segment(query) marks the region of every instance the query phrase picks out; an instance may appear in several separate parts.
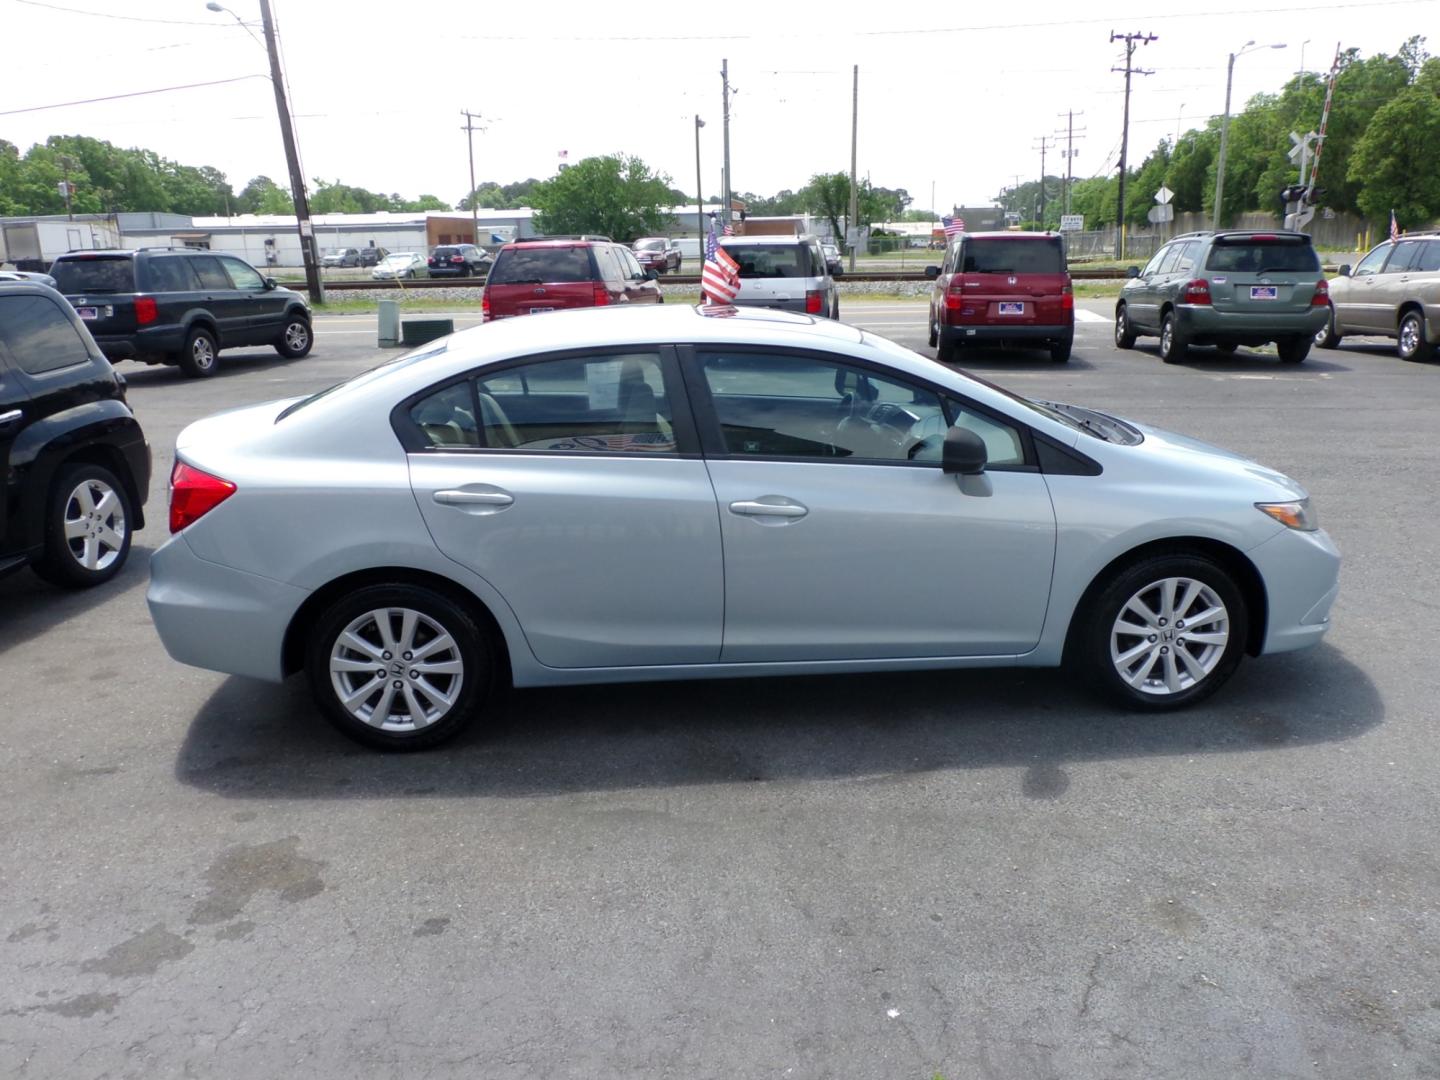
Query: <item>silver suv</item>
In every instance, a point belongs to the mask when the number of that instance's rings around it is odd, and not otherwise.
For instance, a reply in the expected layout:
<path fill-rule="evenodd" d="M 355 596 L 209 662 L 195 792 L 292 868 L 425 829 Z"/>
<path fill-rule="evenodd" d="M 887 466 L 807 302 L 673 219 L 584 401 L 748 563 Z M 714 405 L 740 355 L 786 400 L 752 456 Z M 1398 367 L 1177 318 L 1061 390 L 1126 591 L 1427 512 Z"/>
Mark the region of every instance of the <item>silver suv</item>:
<path fill-rule="evenodd" d="M 1440 232 L 1425 232 L 1382 243 L 1367 254 L 1354 269 L 1342 264 L 1338 278 L 1330 283 L 1330 317 L 1314 336 L 1317 346 L 1334 349 L 1346 335 L 1381 335 L 1397 339 L 1397 352 L 1402 359 L 1419 361 L 1432 358 L 1440 341 Z"/>
<path fill-rule="evenodd" d="M 839 319 L 838 291 L 818 239 L 812 235 L 788 236 L 737 236 L 723 238 L 719 243 L 739 265 L 740 289 L 733 303 L 738 306 L 758 306 Z"/>

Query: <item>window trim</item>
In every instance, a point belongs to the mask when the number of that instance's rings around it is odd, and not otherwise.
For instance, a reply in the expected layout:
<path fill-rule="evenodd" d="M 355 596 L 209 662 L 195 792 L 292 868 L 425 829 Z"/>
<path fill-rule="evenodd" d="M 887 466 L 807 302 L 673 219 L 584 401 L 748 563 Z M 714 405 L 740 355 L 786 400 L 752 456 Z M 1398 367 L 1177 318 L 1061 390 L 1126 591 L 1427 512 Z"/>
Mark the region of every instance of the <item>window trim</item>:
<path fill-rule="evenodd" d="M 682 377 L 674 345 L 653 343 L 570 349 L 528 355 L 469 369 L 461 374 L 433 383 L 401 400 L 390 411 L 391 426 L 406 454 L 506 455 L 544 459 L 562 457 L 596 457 L 630 459 L 698 459 L 702 457 L 699 439 L 686 385 Z M 609 356 L 634 354 L 640 352 L 654 352 L 658 359 L 666 394 L 671 406 L 670 422 L 676 441 L 676 451 L 639 453 L 620 450 L 573 450 L 561 451 L 487 446 L 478 403 L 478 380 L 539 363 L 563 360 L 602 360 Z M 410 409 L 424 399 L 457 384 L 468 381 L 482 446 L 433 446 L 410 417 Z"/>
<path fill-rule="evenodd" d="M 706 459 L 734 461 L 760 461 L 843 466 L 850 465 L 940 469 L 943 462 L 866 458 L 827 458 L 804 455 L 743 454 L 730 452 L 726 446 L 723 432 L 703 368 L 702 354 L 721 348 L 711 343 L 677 345 L 680 367 L 694 412 L 702 448 Z M 847 365 L 889 380 L 910 384 L 934 394 L 939 399 L 948 426 L 954 423 L 951 402 L 986 419 L 1017 429 L 1026 458 L 1022 464 L 986 465 L 986 471 L 1009 472 L 1040 472 L 1029 425 L 973 401 L 951 389 L 867 359 L 811 348 L 741 344 L 725 347 L 726 351 L 770 355 L 778 354 L 823 363 Z"/>

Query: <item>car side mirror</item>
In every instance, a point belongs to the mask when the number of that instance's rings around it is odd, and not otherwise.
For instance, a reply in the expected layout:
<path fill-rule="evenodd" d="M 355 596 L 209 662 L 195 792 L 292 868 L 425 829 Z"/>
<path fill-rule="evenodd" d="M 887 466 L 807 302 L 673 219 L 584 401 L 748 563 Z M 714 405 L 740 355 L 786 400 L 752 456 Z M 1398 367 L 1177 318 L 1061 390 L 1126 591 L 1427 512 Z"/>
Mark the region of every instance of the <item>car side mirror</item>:
<path fill-rule="evenodd" d="M 268 276 L 264 278 L 264 286 L 267 291 L 278 288 L 278 283 L 274 277 Z"/>
<path fill-rule="evenodd" d="M 1341 264 L 1338 269 L 1338 276 L 1343 277 L 1350 277 L 1352 272 L 1352 267 L 1348 264 Z"/>
<path fill-rule="evenodd" d="M 971 429 L 960 427 L 950 427 L 946 433 L 942 451 L 942 469 L 945 474 L 974 475 L 982 473 L 987 462 L 987 450 L 983 439 Z"/>
<path fill-rule="evenodd" d="M 1131 266 L 1126 269 L 1125 273 L 1126 279 L 1133 279 L 1141 276 L 1140 268 L 1136 266 Z"/>
<path fill-rule="evenodd" d="M 941 269 L 939 266 L 931 265 L 925 268 L 924 272 L 927 279 L 934 280 L 940 275 Z"/>

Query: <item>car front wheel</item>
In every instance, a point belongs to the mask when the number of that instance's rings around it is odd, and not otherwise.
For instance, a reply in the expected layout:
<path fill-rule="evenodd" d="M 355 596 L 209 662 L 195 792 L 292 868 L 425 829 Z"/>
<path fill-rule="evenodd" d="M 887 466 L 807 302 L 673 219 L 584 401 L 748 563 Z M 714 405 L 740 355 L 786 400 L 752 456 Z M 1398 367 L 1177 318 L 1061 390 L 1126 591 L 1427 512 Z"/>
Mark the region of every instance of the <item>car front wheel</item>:
<path fill-rule="evenodd" d="M 1128 316 L 1128 308 L 1124 305 L 1117 306 L 1114 331 L 1114 342 L 1118 349 L 1127 350 L 1133 348 L 1137 337 L 1130 323 Z"/>
<path fill-rule="evenodd" d="M 314 696 L 330 722 L 350 738 L 376 748 L 401 751 L 430 748 L 450 738 L 470 723 L 494 684 L 494 651 L 487 633 L 467 610 L 440 592 L 419 585 L 398 584 L 366 587 L 343 596 L 321 615 L 312 634 L 306 668 Z"/>
<path fill-rule="evenodd" d="M 287 319 L 280 338 L 275 345 L 276 350 L 284 357 L 292 359 L 302 358 L 310 352 L 313 342 L 313 334 L 310 323 L 303 317 L 296 315 Z"/>
<path fill-rule="evenodd" d="M 1216 563 L 1200 555 L 1161 555 L 1148 557 L 1116 574 L 1090 605 L 1081 624 L 1077 652 L 1085 674 L 1098 689 L 1126 706 L 1147 711 L 1163 711 L 1192 704 L 1212 694 L 1234 673 L 1244 650 L 1249 617 L 1242 593 L 1228 573 Z"/>
<path fill-rule="evenodd" d="M 62 468 L 56 476 L 45 522 L 45 552 L 33 568 L 44 579 L 58 585 L 76 588 L 100 584 L 118 573 L 126 561 L 131 546 L 133 514 L 128 490 L 112 472 L 96 464 L 80 463 Z"/>

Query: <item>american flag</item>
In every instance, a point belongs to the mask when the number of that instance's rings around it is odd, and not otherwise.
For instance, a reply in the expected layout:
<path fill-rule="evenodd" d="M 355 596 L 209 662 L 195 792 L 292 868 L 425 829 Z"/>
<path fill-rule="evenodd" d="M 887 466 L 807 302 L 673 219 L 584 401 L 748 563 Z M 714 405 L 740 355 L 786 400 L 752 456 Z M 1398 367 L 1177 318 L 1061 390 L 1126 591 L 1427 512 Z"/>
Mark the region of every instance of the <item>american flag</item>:
<path fill-rule="evenodd" d="M 734 235 L 734 228 L 732 224 L 726 224 L 723 229 L 723 234 L 726 236 L 730 236 Z"/>
<path fill-rule="evenodd" d="M 943 227 L 944 235 L 948 238 L 961 234 L 965 231 L 965 223 L 963 217 L 955 216 L 957 217 L 943 216 L 941 222 Z"/>
<path fill-rule="evenodd" d="M 1389 235 L 1392 242 L 1398 239 L 1400 235 L 1397 220 L 1393 208 L 1390 217 L 1390 226 Z"/>
<path fill-rule="evenodd" d="M 718 244 L 713 218 L 705 248 L 705 259 L 701 275 L 702 301 L 715 304 L 731 304 L 739 290 L 739 264 Z"/>

